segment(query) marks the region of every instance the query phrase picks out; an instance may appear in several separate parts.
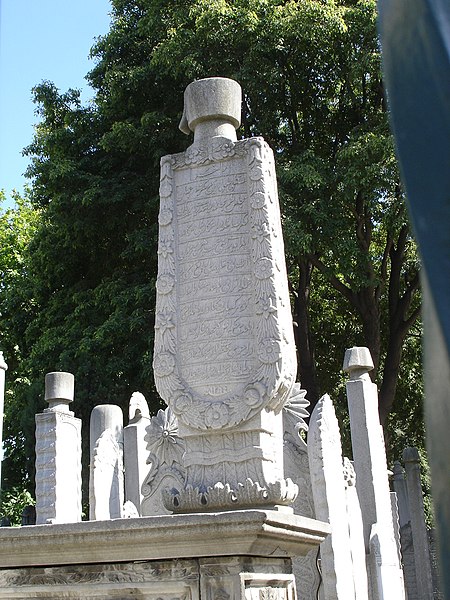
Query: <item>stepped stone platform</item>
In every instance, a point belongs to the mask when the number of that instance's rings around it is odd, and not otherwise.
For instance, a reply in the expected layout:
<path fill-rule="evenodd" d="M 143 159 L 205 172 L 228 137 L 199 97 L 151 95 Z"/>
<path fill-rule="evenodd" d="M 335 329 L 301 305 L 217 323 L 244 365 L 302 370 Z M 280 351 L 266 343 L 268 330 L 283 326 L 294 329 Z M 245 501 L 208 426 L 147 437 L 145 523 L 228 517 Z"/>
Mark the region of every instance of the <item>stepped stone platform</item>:
<path fill-rule="evenodd" d="M 76 598 L 148 598 L 166 600 L 196 600 L 200 597 L 221 600 L 230 598 L 288 600 L 295 598 L 295 585 L 290 557 L 305 554 L 322 542 L 329 532 L 329 525 L 318 521 L 276 510 L 242 510 L 218 513 L 186 514 L 114 520 L 0 529 L 0 598 Z"/>

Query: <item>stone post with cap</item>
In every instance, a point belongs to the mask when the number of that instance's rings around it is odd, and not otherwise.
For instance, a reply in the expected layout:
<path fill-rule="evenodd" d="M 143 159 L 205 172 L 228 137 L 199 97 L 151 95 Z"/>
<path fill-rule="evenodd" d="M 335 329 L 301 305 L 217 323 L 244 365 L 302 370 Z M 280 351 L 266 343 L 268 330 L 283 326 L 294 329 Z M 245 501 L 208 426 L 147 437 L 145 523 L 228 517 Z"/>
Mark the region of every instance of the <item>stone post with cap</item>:
<path fill-rule="evenodd" d="M 369 373 L 373 368 L 373 361 L 369 350 L 364 347 L 353 347 L 345 351 L 343 370 L 349 374 L 349 380 L 346 385 L 350 420 L 354 466 L 356 474 L 356 486 L 362 511 L 364 539 L 366 549 L 368 572 L 372 598 L 399 600 L 405 599 L 403 574 L 399 561 L 397 545 L 394 530 L 385 447 L 383 433 L 378 414 L 378 394 L 376 385 L 371 381 Z"/>
<path fill-rule="evenodd" d="M 0 352 L 0 491 L 1 489 L 1 465 L 3 458 L 3 451 L 2 447 L 3 437 L 3 425 L 4 403 L 5 377 L 6 370 L 8 368 L 3 356 L 3 352 Z"/>
<path fill-rule="evenodd" d="M 81 521 L 81 420 L 75 417 L 73 412 L 69 410 L 69 405 L 74 399 L 74 375 L 66 372 L 52 372 L 45 375 L 45 399 L 49 405 L 43 412 L 36 415 L 36 524 L 69 523 Z"/>

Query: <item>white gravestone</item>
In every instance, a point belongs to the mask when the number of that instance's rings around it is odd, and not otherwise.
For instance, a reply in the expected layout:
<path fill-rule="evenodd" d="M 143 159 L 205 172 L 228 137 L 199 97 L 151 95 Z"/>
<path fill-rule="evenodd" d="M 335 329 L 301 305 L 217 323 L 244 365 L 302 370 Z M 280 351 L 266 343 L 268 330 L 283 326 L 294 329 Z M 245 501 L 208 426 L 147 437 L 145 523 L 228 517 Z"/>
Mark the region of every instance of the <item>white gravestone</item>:
<path fill-rule="evenodd" d="M 158 392 L 178 418 L 180 434 L 187 444 L 184 459 L 187 480 L 185 488 L 165 497 L 168 508 L 177 511 L 198 511 L 256 506 L 271 506 L 292 503 L 297 488 L 283 476 L 283 431 L 281 410 L 290 393 L 296 375 L 296 360 L 275 175 L 273 153 L 261 137 L 236 141 L 236 129 L 240 123 L 241 90 L 236 82 L 220 77 L 193 82 L 186 88 L 182 131 L 194 133 L 194 142 L 185 153 L 163 157 L 161 164 L 157 296 L 155 333 L 154 372 Z"/>
<path fill-rule="evenodd" d="M 3 428 L 4 406 L 5 378 L 5 374 L 8 367 L 4 359 L 3 352 L 0 352 L 0 491 L 1 489 L 1 465 L 3 458 L 3 451 L 2 447 L 3 439 Z"/>
<path fill-rule="evenodd" d="M 423 495 L 420 477 L 420 460 L 417 448 L 411 447 L 405 449 L 403 453 L 403 459 L 405 466 L 411 524 L 414 552 L 415 572 L 418 594 L 421 600 L 433 600 L 433 588 L 429 542 L 427 530 L 424 518 L 424 510 Z"/>
<path fill-rule="evenodd" d="M 89 490 L 90 520 L 103 520 L 123 517 L 124 492 L 123 473 L 123 414 L 119 406 L 105 404 L 96 406 L 91 412 L 90 425 L 90 475 Z"/>
<path fill-rule="evenodd" d="M 351 461 L 345 456 L 343 460 L 344 470 L 344 476 L 346 487 L 346 499 L 349 530 L 355 592 L 356 600 L 368 600 L 368 582 L 366 566 L 365 546 L 364 542 L 362 514 L 356 487 L 356 474 Z"/>
<path fill-rule="evenodd" d="M 81 521 L 82 504 L 81 499 L 81 422 L 67 406 L 73 401 L 74 389 L 74 375 L 63 372 L 52 372 L 45 375 L 45 400 L 49 403 L 49 407 L 35 416 L 36 428 L 36 524 L 57 523 L 71 523 Z"/>
<path fill-rule="evenodd" d="M 134 506 L 138 514 L 140 514 L 140 507 L 143 499 L 142 488 L 148 470 L 147 461 L 148 453 L 146 448 L 145 435 L 146 429 L 150 422 L 150 418 L 148 405 L 144 396 L 138 392 L 134 392 L 131 397 L 129 404 L 129 424 L 123 429 L 124 447 L 125 489 L 125 497 L 127 502 L 131 502 Z"/>
<path fill-rule="evenodd" d="M 325 600 L 351 600 L 356 598 L 353 571 L 353 566 L 347 509 L 346 486 L 344 478 L 341 442 L 339 428 L 333 405 L 329 396 L 323 396 L 314 409 L 310 420 L 308 438 L 308 453 L 316 518 L 330 523 L 332 533 L 321 545 L 321 567 Z"/>
<path fill-rule="evenodd" d="M 378 415 L 378 396 L 376 384 L 372 383 L 368 373 L 374 368 L 369 349 L 362 347 L 354 347 L 346 351 L 343 368 L 349 375 L 349 380 L 346 385 L 348 402 L 356 483 L 363 519 L 364 540 L 366 552 L 368 556 L 368 572 L 371 598 L 379 600 L 405 600 L 403 574 L 399 561 L 394 529 L 386 457 L 383 434 Z"/>

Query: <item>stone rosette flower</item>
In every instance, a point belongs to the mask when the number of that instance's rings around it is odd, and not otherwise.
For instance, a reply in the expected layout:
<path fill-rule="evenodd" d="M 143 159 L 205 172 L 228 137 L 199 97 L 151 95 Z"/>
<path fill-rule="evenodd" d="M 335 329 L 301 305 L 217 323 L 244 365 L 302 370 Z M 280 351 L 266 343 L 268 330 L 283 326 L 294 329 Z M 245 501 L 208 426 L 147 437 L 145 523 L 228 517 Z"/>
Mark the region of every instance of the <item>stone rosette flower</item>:
<path fill-rule="evenodd" d="M 255 192 L 251 198 L 250 203 L 253 209 L 260 209 L 264 207 L 265 203 L 265 196 L 263 192 Z"/>
<path fill-rule="evenodd" d="M 180 414 L 184 413 L 190 409 L 193 400 L 191 394 L 183 392 L 174 399 L 173 404 L 173 410 L 176 414 Z"/>
<path fill-rule="evenodd" d="M 232 156 L 235 154 L 235 150 L 234 143 L 230 141 L 231 142 L 226 142 L 222 144 L 217 148 L 217 152 L 219 156 L 224 158 L 228 156 Z"/>
<path fill-rule="evenodd" d="M 269 258 L 264 257 L 257 260 L 254 267 L 254 271 L 256 278 L 261 280 L 266 279 L 272 277 L 274 272 L 272 262 Z"/>
<path fill-rule="evenodd" d="M 185 155 L 185 161 L 187 165 L 194 163 L 196 163 L 200 158 L 201 160 L 203 153 L 204 155 L 204 148 L 192 147 L 190 147 L 186 150 Z"/>
<path fill-rule="evenodd" d="M 158 277 L 156 283 L 156 288 L 159 293 L 164 295 L 170 293 L 174 287 L 175 283 L 174 276 L 167 274 L 163 274 Z"/>
<path fill-rule="evenodd" d="M 279 359 L 281 355 L 281 347 L 280 343 L 276 340 L 270 339 L 264 339 L 258 348 L 258 356 L 261 362 L 265 364 L 272 364 L 276 363 Z"/>
<path fill-rule="evenodd" d="M 253 385 L 248 386 L 244 392 L 243 397 L 243 402 L 253 409 L 258 407 L 262 404 L 263 400 L 264 394 L 266 390 L 265 386 L 261 382 L 257 382 Z"/>
<path fill-rule="evenodd" d="M 155 356 L 153 363 L 153 367 L 155 374 L 159 377 L 164 377 L 170 375 L 173 371 L 175 367 L 175 360 L 174 356 L 170 353 L 166 352 L 161 352 Z"/>
<path fill-rule="evenodd" d="M 208 406 L 205 412 L 205 423 L 207 427 L 214 428 L 220 428 L 228 424 L 229 420 L 229 411 L 227 405 L 221 402 L 216 402 L 218 403 L 213 403 Z"/>
<path fill-rule="evenodd" d="M 168 407 L 167 409 L 158 411 L 157 415 L 151 418 L 150 423 L 146 429 L 145 441 L 147 441 L 147 449 L 152 454 L 158 458 L 160 465 L 165 464 L 170 467 L 173 463 L 177 463 L 181 464 L 184 450 L 182 439 L 178 435 L 178 423 L 176 417 Z"/>

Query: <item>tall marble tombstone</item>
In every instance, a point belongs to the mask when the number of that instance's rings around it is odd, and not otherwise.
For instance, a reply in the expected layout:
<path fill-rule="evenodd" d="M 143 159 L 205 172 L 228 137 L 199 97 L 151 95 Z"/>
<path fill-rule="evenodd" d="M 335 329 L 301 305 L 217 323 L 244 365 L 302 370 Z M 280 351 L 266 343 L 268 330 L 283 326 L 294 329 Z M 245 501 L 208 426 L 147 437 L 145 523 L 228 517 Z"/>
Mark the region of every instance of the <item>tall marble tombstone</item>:
<path fill-rule="evenodd" d="M 352 551 L 353 547 L 350 535 L 350 527 L 340 434 L 339 427 L 332 400 L 326 395 L 321 398 L 312 412 L 308 437 L 308 453 L 316 517 L 331 524 L 332 534 L 321 544 L 321 568 L 323 579 L 323 588 L 325 600 L 367 600 L 367 579 L 360 588 L 361 594 L 357 597 L 355 587 L 355 576 L 360 577 L 362 573 L 354 573 Z M 364 561 L 364 548 L 361 531 L 361 553 Z"/>
<path fill-rule="evenodd" d="M 399 555 L 394 527 L 383 433 L 378 416 L 378 394 L 376 385 L 370 380 L 369 372 L 374 368 L 369 350 L 364 347 L 354 347 L 345 351 L 343 370 L 349 374 L 349 379 L 346 383 L 356 484 L 363 518 L 363 531 L 367 560 L 371 600 L 405 600 L 405 592 L 403 574 L 399 560 Z"/>
<path fill-rule="evenodd" d="M 74 389 L 74 377 L 71 373 L 61 372 L 52 372 L 45 375 L 45 398 L 50 406 L 35 417 L 36 425 L 36 524 L 67 523 L 74 523 L 81 520 L 81 420 L 75 417 L 73 412 L 69 410 L 69 403 L 73 401 Z"/>
<path fill-rule="evenodd" d="M 296 485 L 284 478 L 282 408 L 288 397 L 296 376 L 296 363 L 273 154 L 262 138 L 236 140 L 236 129 L 240 124 L 241 88 L 234 80 L 211 78 L 193 82 L 185 90 L 184 113 L 180 128 L 185 133 L 194 133 L 194 141 L 186 152 L 161 158 L 161 167 L 157 294 L 155 334 L 154 371 L 157 390 L 178 418 L 181 437 L 185 440 L 186 485 L 184 489 L 167 492 L 165 499 L 167 507 L 177 512 L 291 504 L 296 494 Z"/>
<path fill-rule="evenodd" d="M 410 517 L 414 551 L 415 573 L 419 597 L 423 600 L 433 600 L 433 585 L 430 554 L 429 539 L 424 517 L 424 510 L 423 495 L 420 476 L 420 458 L 417 448 L 409 447 L 403 451 L 403 458 L 405 465 Z"/>

